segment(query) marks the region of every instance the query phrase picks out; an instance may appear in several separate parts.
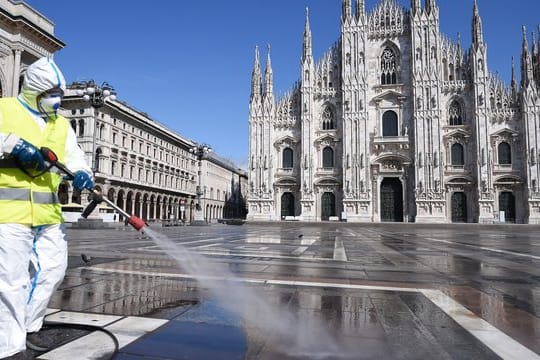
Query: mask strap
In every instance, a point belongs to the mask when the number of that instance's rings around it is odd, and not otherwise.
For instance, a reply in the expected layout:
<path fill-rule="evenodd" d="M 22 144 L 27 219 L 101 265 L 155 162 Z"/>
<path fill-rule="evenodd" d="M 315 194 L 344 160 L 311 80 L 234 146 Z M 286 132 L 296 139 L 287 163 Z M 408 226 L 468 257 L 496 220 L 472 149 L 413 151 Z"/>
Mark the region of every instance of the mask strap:
<path fill-rule="evenodd" d="M 56 111 L 52 114 L 47 113 L 41 104 L 41 100 L 44 96 L 44 93 L 37 95 L 36 101 L 39 112 L 40 111 L 39 115 L 47 122 L 50 119 L 55 120 L 57 117 L 57 111 Z"/>

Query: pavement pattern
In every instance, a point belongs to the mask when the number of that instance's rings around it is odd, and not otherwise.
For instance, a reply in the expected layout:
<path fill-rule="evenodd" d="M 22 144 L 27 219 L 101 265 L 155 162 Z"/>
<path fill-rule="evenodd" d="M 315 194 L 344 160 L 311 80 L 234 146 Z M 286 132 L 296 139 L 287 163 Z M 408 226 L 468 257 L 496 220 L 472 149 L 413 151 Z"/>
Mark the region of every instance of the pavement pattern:
<path fill-rule="evenodd" d="M 115 348 L 113 340 L 105 333 L 75 327 L 82 324 L 104 327 L 118 338 L 118 350 L 113 359 L 444 359 L 540 359 L 540 227 L 527 225 L 456 225 L 308 223 L 285 222 L 269 224 L 249 223 L 242 226 L 223 225 L 152 228 L 173 242 L 205 257 L 196 261 L 218 264 L 225 269 L 210 282 L 194 278 L 193 273 L 148 236 L 126 227 L 93 230 L 69 229 L 70 264 L 65 280 L 51 301 L 47 321 L 73 324 L 74 328 L 47 327 L 42 332 L 54 349 L 44 353 L 27 351 L 26 358 L 51 359 L 109 359 Z M 226 305 L 227 297 L 237 290 L 252 294 L 272 305 L 273 315 L 247 316 Z M 298 323 L 318 324 L 310 327 L 290 326 L 295 331 L 273 331 L 273 320 L 281 321 L 280 312 L 291 314 Z M 217 292 L 212 288 L 218 283 L 228 284 Z"/>

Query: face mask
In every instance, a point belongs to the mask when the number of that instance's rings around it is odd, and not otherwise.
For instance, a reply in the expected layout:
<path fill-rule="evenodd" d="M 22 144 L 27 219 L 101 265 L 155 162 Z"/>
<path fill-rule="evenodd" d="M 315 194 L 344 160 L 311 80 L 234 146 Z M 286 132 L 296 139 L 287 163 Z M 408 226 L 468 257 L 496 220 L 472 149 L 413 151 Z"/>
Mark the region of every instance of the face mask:
<path fill-rule="evenodd" d="M 62 98 L 59 96 L 48 96 L 46 97 L 42 97 L 39 102 L 40 110 L 47 114 L 56 113 L 60 106 Z"/>

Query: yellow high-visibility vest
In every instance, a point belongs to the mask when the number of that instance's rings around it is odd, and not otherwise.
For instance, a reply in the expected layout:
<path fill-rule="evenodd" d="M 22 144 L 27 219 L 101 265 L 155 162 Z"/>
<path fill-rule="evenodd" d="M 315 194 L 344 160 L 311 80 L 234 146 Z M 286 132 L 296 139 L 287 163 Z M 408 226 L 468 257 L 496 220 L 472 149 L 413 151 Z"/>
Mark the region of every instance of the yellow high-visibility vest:
<path fill-rule="evenodd" d="M 34 226 L 63 223 L 63 219 L 60 204 L 57 193 L 59 185 L 62 179 L 61 175 L 48 171 L 41 175 L 33 178 L 15 166 L 14 162 L 8 159 L 0 161 L 0 223 L 16 223 Z M 55 152 L 60 162 L 64 162 L 66 142 L 69 126 L 69 121 L 60 115 L 55 119 L 49 119 L 44 130 L 39 127 L 32 116 L 17 98 L 0 98 L 0 132 L 6 134 L 12 133 L 32 144 L 38 148 L 47 147 Z M 37 171 L 26 171 L 33 176 L 40 173 Z"/>

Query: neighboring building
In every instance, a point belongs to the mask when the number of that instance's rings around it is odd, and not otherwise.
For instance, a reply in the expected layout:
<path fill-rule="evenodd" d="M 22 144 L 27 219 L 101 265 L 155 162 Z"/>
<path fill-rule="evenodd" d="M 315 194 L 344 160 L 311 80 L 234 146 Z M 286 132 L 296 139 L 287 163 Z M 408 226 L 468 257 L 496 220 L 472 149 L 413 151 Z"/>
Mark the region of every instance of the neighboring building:
<path fill-rule="evenodd" d="M 109 101 L 102 108 L 94 109 L 71 89 L 67 90 L 61 113 L 69 119 L 78 136 L 78 140 L 95 172 L 96 188 L 104 193 L 112 201 L 127 211 L 149 221 L 191 221 L 197 199 L 198 169 L 197 158 L 188 150 L 197 143 L 185 138 L 155 121 L 147 115 L 120 101 Z M 42 56 L 53 56 L 56 51 L 63 48 L 65 44 L 54 36 L 54 24 L 22 1 L 4 0 L 0 2 L 0 97 L 14 96 L 18 94 L 26 67 Z M 215 154 L 211 154 L 202 160 L 202 184 L 208 191 L 202 195 L 201 202 L 204 207 L 207 221 L 211 222 L 224 216 L 235 217 L 245 214 L 245 192 L 247 181 L 247 173 Z M 74 192 L 69 181 L 65 181 L 60 185 L 59 196 L 66 209 L 80 209 L 88 203 L 88 194 Z M 108 207 L 101 207 L 100 216 L 119 221 L 118 217 Z"/>
<path fill-rule="evenodd" d="M 0 5 L 0 97 L 10 97 L 18 94 L 24 73 L 27 67 L 38 59 L 44 56 L 51 56 L 66 45 L 54 35 L 54 24 L 49 20 L 23 2 L 11 0 L 3 0 Z"/>
<path fill-rule="evenodd" d="M 495 222 L 540 223 L 540 62 L 539 45 L 534 41 L 530 50 L 524 29 L 521 63 L 521 86 L 517 84 L 514 67 L 511 86 L 507 86 L 495 75 L 489 72 L 481 18 L 475 1 L 472 16 L 472 44 L 468 49 L 440 34 L 439 11 L 435 0 L 426 0 L 422 8 L 420 0 L 412 0 L 409 11 L 393 0 L 382 0 L 371 12 L 366 12 L 364 1 L 357 0 L 353 9 L 352 0 L 342 0 L 341 39 L 316 63 L 312 55 L 312 40 L 308 14 L 306 18 L 300 80 L 284 98 L 274 100 L 273 75 L 269 53 L 263 77 L 257 48 L 252 78 L 249 124 L 249 156 L 248 220 L 300 219 L 307 221 L 336 220 L 340 219 L 355 222 L 407 221 L 426 222 Z"/>
<path fill-rule="evenodd" d="M 197 158 L 189 150 L 197 143 L 184 137 L 152 119 L 147 115 L 120 101 L 107 101 L 103 107 L 95 108 L 78 96 L 74 89 L 69 89 L 62 103 L 61 113 L 69 119 L 78 137 L 79 144 L 85 152 L 94 172 L 96 188 L 124 210 L 151 222 L 155 221 L 162 222 L 184 220 L 188 223 L 192 221 L 197 200 L 198 170 Z M 222 159 L 213 152 L 202 159 L 202 189 L 201 204 L 205 210 L 205 219 L 209 222 L 213 222 L 227 214 L 232 199 L 242 198 L 241 190 L 247 182 L 247 176 L 244 171 Z M 61 184 L 60 199 L 63 204 L 74 203 L 86 205 L 89 199 L 72 188 L 70 182 L 66 181 Z M 238 201 L 235 205 L 242 206 Z M 105 208 L 101 211 L 111 211 Z"/>

